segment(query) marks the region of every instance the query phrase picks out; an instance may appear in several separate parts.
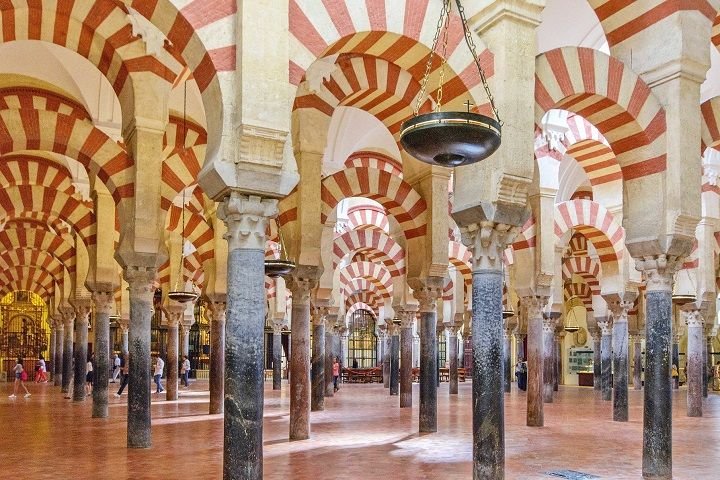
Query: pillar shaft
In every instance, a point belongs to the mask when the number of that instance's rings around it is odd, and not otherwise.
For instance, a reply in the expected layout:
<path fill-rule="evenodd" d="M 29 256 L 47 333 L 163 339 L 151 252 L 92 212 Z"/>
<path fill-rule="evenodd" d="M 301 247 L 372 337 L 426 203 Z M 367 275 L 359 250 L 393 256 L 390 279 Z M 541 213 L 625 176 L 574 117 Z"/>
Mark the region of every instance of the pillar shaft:
<path fill-rule="evenodd" d="M 554 353 L 555 345 L 554 334 L 556 319 L 556 315 L 553 312 L 543 319 L 543 401 L 546 403 L 553 403 L 553 377 L 555 366 Z"/>
<path fill-rule="evenodd" d="M 611 381 L 612 371 L 612 356 L 611 352 L 612 348 L 612 335 L 610 325 L 603 328 L 601 340 L 601 373 L 602 399 L 605 401 L 612 401 L 612 385 Z"/>
<path fill-rule="evenodd" d="M 593 340 L 593 387 L 595 391 L 602 391 L 602 375 L 601 336 L 600 331 L 595 331 L 592 336 Z"/>
<path fill-rule="evenodd" d="M 633 381 L 634 389 L 638 390 L 642 389 L 642 350 L 641 337 L 637 335 L 634 340 L 633 353 L 634 358 L 633 361 L 634 366 L 633 375 Z"/>
<path fill-rule="evenodd" d="M 399 378 L 400 374 L 399 370 L 400 356 L 400 340 L 398 328 L 393 327 L 393 332 L 390 338 L 390 346 L 391 344 L 390 353 L 390 395 L 399 395 Z"/>
<path fill-rule="evenodd" d="M 703 353 L 705 346 L 702 319 L 700 312 L 696 310 L 688 312 L 683 312 L 686 318 L 687 328 L 687 361 L 686 365 L 687 377 L 687 416 L 692 417 L 702 417 L 703 413 L 702 404 L 702 387 L 704 371 L 705 371 Z"/>
<path fill-rule="evenodd" d="M 543 399 L 543 320 L 541 310 L 547 301 L 547 297 L 524 297 L 523 301 L 527 304 L 528 316 L 527 351 L 528 374 L 527 385 L 527 426 L 544 426 Z"/>
<path fill-rule="evenodd" d="M 122 329 L 122 337 L 121 342 L 122 340 L 121 350 L 124 354 L 125 353 L 129 352 L 129 327 L 121 327 Z"/>
<path fill-rule="evenodd" d="M 301 440 L 308 439 L 310 435 L 310 395 L 311 391 L 310 382 L 310 292 L 315 284 L 314 279 L 298 277 L 287 282 L 292 292 L 291 352 L 290 359 L 290 413 L 289 436 L 290 440 Z"/>
<path fill-rule="evenodd" d="M 679 364 L 679 335 L 673 335 L 672 346 L 672 365 L 676 366 L 679 373 Z M 672 389 L 679 389 L 679 376 L 672 379 Z"/>
<path fill-rule="evenodd" d="M 412 408 L 412 354 L 413 342 L 412 323 L 416 312 L 404 312 L 403 322 L 400 335 L 400 408 Z"/>
<path fill-rule="evenodd" d="M 503 342 L 503 388 L 505 393 L 511 393 L 512 373 L 511 348 L 511 343 L 510 334 L 507 332 L 504 333 Z"/>
<path fill-rule="evenodd" d="M 712 341 L 713 337 L 709 336 L 707 339 L 707 345 L 703 352 L 704 356 L 704 360 L 703 367 L 704 365 L 703 376 L 703 397 L 706 398 L 708 397 L 708 393 L 709 383 L 711 382 L 712 374 L 712 361 L 711 363 Z"/>
<path fill-rule="evenodd" d="M 224 411 L 225 375 L 226 365 L 225 366 L 226 334 L 226 302 L 212 302 L 211 340 L 210 367 L 210 379 L 209 383 L 210 393 L 209 414 L 222 414 Z"/>
<path fill-rule="evenodd" d="M 437 432 L 437 339 L 436 328 L 437 320 L 436 303 L 437 293 L 426 287 L 420 291 L 414 291 L 420 303 L 420 383 L 419 394 L 420 398 L 419 417 L 419 432 Z"/>
<path fill-rule="evenodd" d="M 57 347 L 57 328 L 55 324 L 48 318 L 48 322 L 51 326 L 50 331 L 51 335 L 50 342 L 50 346 L 49 356 L 46 362 L 46 367 L 49 363 L 50 368 L 47 371 L 48 379 L 52 381 L 52 377 L 54 374 L 55 354 Z"/>
<path fill-rule="evenodd" d="M 63 312 L 64 330 L 64 341 L 62 373 L 62 382 L 61 391 L 67 394 L 70 390 L 70 386 L 73 380 L 73 358 L 74 354 L 73 350 L 74 346 L 74 325 L 75 313 L 68 308 Z"/>
<path fill-rule="evenodd" d="M 110 322 L 109 318 L 114 300 L 114 294 L 111 290 L 107 292 L 94 292 L 93 297 L 96 312 L 94 328 L 95 340 L 95 365 L 94 378 L 95 380 L 92 393 L 93 397 L 92 418 L 105 418 L 109 416 L 108 397 L 108 388 L 110 365 L 109 351 L 110 347 Z"/>
<path fill-rule="evenodd" d="M 65 331 L 65 327 L 61 319 L 57 321 L 57 337 L 55 355 L 53 359 L 53 381 L 55 386 L 61 386 L 63 377 L 63 359 L 64 353 Z"/>
<path fill-rule="evenodd" d="M 334 329 L 330 324 L 326 327 L 325 340 L 324 384 L 324 393 L 325 397 L 334 397 L 333 368 L 334 359 L 336 355 L 334 351 Z"/>
<path fill-rule="evenodd" d="M 562 372 L 562 364 L 561 349 L 562 337 L 556 336 L 554 344 L 554 359 L 553 382 L 553 391 L 558 393 L 559 389 L 560 379 Z"/>
<path fill-rule="evenodd" d="M 626 314 L 618 318 L 614 318 L 613 325 L 612 340 L 613 386 L 612 390 L 613 408 L 613 420 L 627 422 L 629 417 L 628 394 L 628 326 Z"/>
<path fill-rule="evenodd" d="M 458 343 L 456 328 L 452 327 L 448 329 L 448 337 L 447 352 L 449 364 L 449 394 L 454 395 L 458 394 Z"/>
<path fill-rule="evenodd" d="M 129 320 L 129 372 L 128 393 L 127 444 L 129 448 L 148 448 L 152 446 L 150 397 L 151 367 L 151 312 L 154 293 L 153 283 L 156 275 L 154 269 L 127 267 L 125 271 L 125 278 L 129 285 L 129 301 L 130 305 Z"/>
<path fill-rule="evenodd" d="M 170 312 L 168 315 L 168 327 L 167 332 L 168 336 L 166 361 L 167 367 L 166 390 L 166 400 L 170 401 L 174 401 L 178 399 L 178 380 L 179 348 L 179 322 L 184 310 L 184 307 L 175 307 L 179 312 Z"/>
<path fill-rule="evenodd" d="M 89 302 L 84 301 L 76 307 L 75 334 L 74 363 L 73 398 L 73 402 L 84 402 L 86 398 L 86 393 L 85 389 L 88 357 L 88 336 L 90 307 Z"/>
<path fill-rule="evenodd" d="M 390 388 L 390 372 L 391 350 L 391 339 L 389 333 L 386 332 L 382 337 L 383 367 L 383 383 L 385 388 Z"/>
<path fill-rule="evenodd" d="M 325 375 L 325 329 L 324 318 L 327 313 L 319 313 L 317 318 L 313 323 L 313 336 L 312 347 L 311 370 L 311 411 L 324 411 Z"/>
<path fill-rule="evenodd" d="M 273 330 L 273 344 L 272 349 L 273 355 L 273 390 L 281 390 L 282 380 L 282 331 L 280 327 Z"/>

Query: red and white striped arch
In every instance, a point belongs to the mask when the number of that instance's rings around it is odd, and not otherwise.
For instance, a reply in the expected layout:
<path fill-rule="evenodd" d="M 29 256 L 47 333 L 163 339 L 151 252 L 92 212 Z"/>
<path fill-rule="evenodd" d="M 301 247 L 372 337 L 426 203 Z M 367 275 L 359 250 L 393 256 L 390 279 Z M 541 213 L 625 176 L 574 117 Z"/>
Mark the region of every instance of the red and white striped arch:
<path fill-rule="evenodd" d="M 403 178 L 402 163 L 389 156 L 378 152 L 368 151 L 358 151 L 349 156 L 343 165 L 347 168 L 372 168 L 385 171 L 401 178 Z"/>
<path fill-rule="evenodd" d="M 425 200 L 405 181 L 384 171 L 370 168 L 354 168 L 340 171 L 323 179 L 321 186 L 321 222 L 325 223 L 333 210 L 342 199 L 353 197 L 364 197 L 372 199 L 380 203 L 399 224 L 407 239 L 411 239 L 425 235 L 427 226 L 426 221 L 427 206 Z"/>
<path fill-rule="evenodd" d="M 377 307 L 372 306 L 367 304 L 363 302 L 358 302 L 351 305 L 347 310 L 346 317 L 350 317 L 355 311 L 360 310 L 365 310 L 371 313 L 375 317 L 377 317 Z"/>
<path fill-rule="evenodd" d="M 377 253 L 376 260 L 383 263 L 392 277 L 402 275 L 406 272 L 405 263 L 405 253 L 401 246 L 385 233 L 376 229 L 366 229 L 349 231 L 336 238 L 333 242 L 333 269 L 337 268 L 345 257 L 359 251 Z"/>
<path fill-rule="evenodd" d="M 38 288 L 50 295 L 54 292 L 54 285 L 55 279 L 48 271 L 36 266 L 28 266 L 14 265 L 0 271 L 0 284 L 10 289 L 6 293 L 16 290 L 26 290 L 33 291 L 40 294 Z"/>
<path fill-rule="evenodd" d="M 13 248 L 15 249 L 6 250 L 0 253 L 0 266 L 3 270 L 10 269 L 15 266 L 26 266 L 38 268 L 49 273 L 56 282 L 62 284 L 64 280 L 64 267 L 55 257 L 44 251 L 39 251 L 29 248 Z"/>
<path fill-rule="evenodd" d="M 184 237 L 193 244 L 198 254 L 199 261 L 203 263 L 214 257 L 214 231 L 210 223 L 205 218 L 203 199 L 199 188 L 195 188 L 192 196 L 185 207 L 185 220 Z M 180 232 L 182 229 L 182 217 L 183 209 L 175 204 L 171 204 L 168 213 L 166 230 L 171 231 L 176 231 Z"/>
<path fill-rule="evenodd" d="M 531 216 L 521 228 L 520 231 L 515 240 L 511 245 L 513 250 L 517 251 L 521 250 L 534 248 L 536 244 L 536 224 L 534 216 Z"/>
<path fill-rule="evenodd" d="M 715 148 L 720 146 L 720 96 L 716 96 L 706 101 L 701 104 L 701 113 L 702 117 L 701 128 L 701 137 L 702 141 L 701 150 L 701 155 L 708 148 Z"/>
<path fill-rule="evenodd" d="M 365 227 L 378 228 L 387 233 L 389 232 L 389 223 L 384 209 L 371 205 L 359 205 L 349 209 L 347 214 L 348 216 L 348 224 L 350 229 L 357 229 Z"/>
<path fill-rule="evenodd" d="M 542 118 L 549 109 L 563 109 L 580 115 L 596 126 L 608 141 L 622 169 L 623 179 L 630 180 L 666 171 L 666 156 L 662 154 L 666 127 L 664 109 L 645 82 L 620 61 L 595 50 L 577 47 L 563 47 L 539 55 L 536 60 L 536 123 L 540 124 Z"/>
<path fill-rule="evenodd" d="M 449 263 L 452 264 L 463 277 L 465 285 L 472 285 L 472 256 L 466 246 L 458 242 L 450 240 L 448 243 L 448 253 Z"/>
<path fill-rule="evenodd" d="M 30 249 L 36 252 L 46 252 L 50 254 L 60 262 L 68 271 L 71 275 L 75 272 L 76 264 L 76 254 L 74 246 L 66 240 L 52 233 L 38 225 L 29 224 L 24 222 L 8 222 L 0 233 L 0 246 L 6 251 L 11 251 L 17 249 Z"/>
<path fill-rule="evenodd" d="M 52 160 L 41 156 L 29 154 L 13 154 L 0 157 L 0 186 L 5 187 L 20 185 L 41 185 L 64 193 L 71 196 L 75 195 L 75 189 L 72 176 L 66 167 Z"/>
<path fill-rule="evenodd" d="M 564 285 L 564 299 L 566 303 L 573 298 L 579 298 L 582 302 L 586 310 L 592 310 L 592 297 L 593 293 L 590 287 L 585 282 L 579 282 L 571 283 L 569 282 Z"/>
<path fill-rule="evenodd" d="M 451 278 L 447 277 L 446 276 L 444 284 L 441 298 L 446 301 L 450 301 L 454 299 L 454 283 Z"/>
<path fill-rule="evenodd" d="M 0 206 L 5 216 L 12 218 L 20 218 L 26 212 L 43 212 L 53 217 L 61 219 L 70 225 L 78 234 L 86 246 L 95 244 L 96 239 L 92 231 L 92 226 L 96 220 L 93 212 L 79 200 L 64 193 L 35 185 L 20 185 L 15 187 L 0 189 Z"/>
<path fill-rule="evenodd" d="M 164 137 L 164 151 L 166 158 L 162 165 L 162 177 L 161 206 L 166 212 L 176 196 L 185 188 L 195 184 L 205 156 L 205 146 L 207 142 L 207 133 L 202 127 L 190 121 L 185 121 L 179 117 L 171 115 Z"/>
<path fill-rule="evenodd" d="M 351 286 L 354 279 L 363 279 L 372 283 L 377 291 L 382 297 L 387 299 L 391 298 L 393 289 L 392 278 L 387 268 L 380 264 L 360 261 L 351 263 L 340 270 L 340 283 L 344 288 L 347 296 L 355 291 L 347 288 Z"/>
<path fill-rule="evenodd" d="M 598 203 L 587 200 L 570 200 L 556 205 L 555 212 L 554 232 L 559 243 L 565 234 L 572 230 L 582 233 L 593 245 L 601 263 L 605 267 L 611 268 L 616 272 L 618 259 L 622 258 L 625 234 L 623 229 L 608 210 Z"/>
<path fill-rule="evenodd" d="M 575 232 L 572 236 L 569 242 L 570 252 L 571 250 L 572 255 L 578 257 L 587 255 L 588 252 L 587 239 L 583 234 L 579 232 Z"/>
<path fill-rule="evenodd" d="M 42 89 L 36 88 L 17 86 L 19 87 L 6 87 L 0 89 L 0 110 L 11 109 L 31 109 L 52 111 L 81 120 L 92 121 L 92 118 L 83 105 L 75 100 L 61 94 Z"/>
<path fill-rule="evenodd" d="M 601 272 L 601 268 L 599 263 L 587 256 L 578 257 L 578 255 L 564 259 L 562 267 L 563 279 L 571 280 L 574 274 L 584 279 L 594 295 L 600 294 L 600 284 L 599 280 Z"/>
<path fill-rule="evenodd" d="M 380 306 L 384 304 L 382 297 L 372 290 L 364 289 L 355 292 L 349 296 L 346 296 L 345 301 L 345 306 L 347 310 L 353 305 L 359 303 L 363 303 L 371 306 L 373 312 L 377 312 Z"/>

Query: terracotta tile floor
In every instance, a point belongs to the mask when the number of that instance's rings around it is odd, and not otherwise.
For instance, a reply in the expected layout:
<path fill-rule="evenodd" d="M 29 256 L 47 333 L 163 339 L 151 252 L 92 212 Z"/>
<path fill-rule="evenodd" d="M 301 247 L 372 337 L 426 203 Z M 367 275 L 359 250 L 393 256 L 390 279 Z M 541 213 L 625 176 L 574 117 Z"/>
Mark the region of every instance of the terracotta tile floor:
<path fill-rule="evenodd" d="M 63 399 L 57 387 L 31 384 L 32 398 L 11 400 L 5 394 L 0 397 L 0 478 L 38 479 L 166 479 L 187 478 L 212 479 L 221 477 L 222 445 L 222 418 L 206 415 L 208 395 L 200 381 L 177 402 L 153 401 L 153 448 L 148 450 L 126 450 L 125 398 L 111 400 L 111 419 L 90 419 L 91 401 L 79 405 Z M 449 398 L 446 383 L 439 388 L 439 433 L 417 435 L 417 388 L 415 384 L 415 408 L 399 410 L 397 397 L 389 397 L 380 385 L 345 385 L 336 397 L 326 400 L 326 412 L 312 413 L 312 440 L 300 442 L 287 442 L 289 400 L 286 383 L 281 393 L 266 389 L 265 414 L 265 478 L 301 480 L 348 479 L 471 479 L 471 448 L 470 383 L 461 384 L 459 396 Z M 545 428 L 525 427 L 525 393 L 514 390 L 506 399 L 507 479 L 549 479 L 548 470 L 569 469 L 594 474 L 604 479 L 640 479 L 642 424 L 642 393 L 630 390 L 631 422 L 624 424 L 611 421 L 611 402 L 602 402 L 590 388 L 562 387 L 556 402 L 545 406 Z M 720 395 L 712 394 L 705 404 L 705 418 L 685 417 L 685 390 L 674 391 L 674 473 L 676 479 L 720 479 Z"/>

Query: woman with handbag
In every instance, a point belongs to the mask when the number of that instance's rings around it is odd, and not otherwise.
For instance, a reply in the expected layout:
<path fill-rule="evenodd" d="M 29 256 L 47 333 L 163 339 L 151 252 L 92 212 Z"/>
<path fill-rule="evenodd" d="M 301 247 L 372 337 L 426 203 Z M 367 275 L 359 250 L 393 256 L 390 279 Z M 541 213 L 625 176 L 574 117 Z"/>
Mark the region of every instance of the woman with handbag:
<path fill-rule="evenodd" d="M 16 364 L 14 368 L 15 377 L 13 394 L 8 397 L 12 399 L 16 398 L 19 386 L 21 386 L 25 391 L 25 398 L 31 397 L 31 395 L 24 383 L 27 379 L 27 372 L 24 368 L 22 359 L 18 357 Z"/>

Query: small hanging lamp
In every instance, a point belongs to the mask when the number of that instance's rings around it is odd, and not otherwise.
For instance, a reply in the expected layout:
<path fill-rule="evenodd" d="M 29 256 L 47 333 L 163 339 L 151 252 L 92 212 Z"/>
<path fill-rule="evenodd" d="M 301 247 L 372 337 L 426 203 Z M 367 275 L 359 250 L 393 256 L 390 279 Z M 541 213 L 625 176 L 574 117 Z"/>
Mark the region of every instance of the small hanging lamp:
<path fill-rule="evenodd" d="M 451 0 L 443 0 L 443 5 L 417 100 L 412 118 L 404 122 L 401 127 L 400 141 L 404 149 L 415 158 L 428 164 L 449 167 L 455 167 L 472 164 L 484 160 L 494 153 L 500 147 L 502 122 L 487 82 L 487 77 L 481 65 L 461 1 L 455 0 L 462 24 L 465 40 L 477 68 L 494 116 L 493 118 L 470 111 L 471 101 L 466 102 L 467 112 L 441 112 L 444 76 L 447 62 L 447 50 L 450 22 Z M 427 96 L 427 86 L 439 41 L 442 41 L 440 73 L 434 112 L 420 114 L 420 109 Z"/>
<path fill-rule="evenodd" d="M 564 327 L 564 331 L 571 333 L 577 332 L 580 328 L 579 324 L 577 320 L 573 306 L 571 306 L 570 312 L 568 316 L 567 322 Z"/>
<path fill-rule="evenodd" d="M 284 277 L 293 271 L 297 265 L 292 261 L 287 258 L 287 254 L 281 230 L 279 225 L 275 219 L 278 232 L 280 254 L 280 258 L 276 259 L 265 259 L 265 275 L 272 278 Z"/>
<path fill-rule="evenodd" d="M 696 291 L 692 277 L 691 277 L 689 269 L 680 269 L 675 275 L 671 300 L 673 304 L 680 306 L 696 301 L 695 291 Z"/>
<path fill-rule="evenodd" d="M 168 293 L 168 298 L 178 303 L 185 304 L 197 300 L 198 296 L 194 289 L 187 290 L 185 289 L 184 274 L 184 261 L 185 257 L 184 253 L 185 241 L 185 190 L 183 190 L 182 207 L 182 230 L 181 237 L 182 241 L 181 246 L 179 271 L 174 290 Z M 182 281 L 183 286 L 182 290 L 179 288 Z"/>

